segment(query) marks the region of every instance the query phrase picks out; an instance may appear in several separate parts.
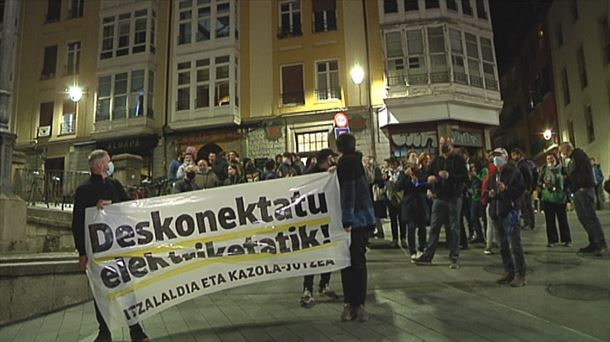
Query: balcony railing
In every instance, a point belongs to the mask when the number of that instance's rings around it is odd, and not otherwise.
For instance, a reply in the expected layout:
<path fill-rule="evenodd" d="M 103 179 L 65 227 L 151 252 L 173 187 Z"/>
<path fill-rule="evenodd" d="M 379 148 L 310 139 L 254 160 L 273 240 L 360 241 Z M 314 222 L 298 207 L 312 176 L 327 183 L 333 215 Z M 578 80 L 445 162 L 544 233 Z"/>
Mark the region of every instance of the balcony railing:
<path fill-rule="evenodd" d="M 464 73 L 458 72 L 454 72 L 454 82 L 459 84 L 468 85 L 468 76 Z"/>
<path fill-rule="evenodd" d="M 445 71 L 443 72 L 434 72 L 430 73 L 430 77 L 431 83 L 448 83 L 450 80 L 450 76 L 449 72 Z"/>
<path fill-rule="evenodd" d="M 72 205 L 74 200 L 74 195 L 77 187 L 89 177 L 89 172 L 52 170 L 43 170 L 17 169 L 14 174 L 13 179 L 14 193 L 19 196 L 30 205 L 41 203 L 48 207 L 53 206 L 59 206 L 63 209 Z"/>
<path fill-rule="evenodd" d="M 496 80 L 492 79 L 485 78 L 485 87 L 486 89 L 495 90 L 497 91 L 498 89 L 498 83 Z"/>
<path fill-rule="evenodd" d="M 317 100 L 320 101 L 330 100 L 337 99 L 341 99 L 341 88 L 330 88 L 326 89 L 319 89 L 315 90 L 315 95 Z"/>
<path fill-rule="evenodd" d="M 304 97 L 304 93 L 305 92 L 301 91 L 299 92 L 295 92 L 283 93 L 280 95 L 282 100 L 282 104 L 285 105 L 304 105 L 305 103 Z"/>
<path fill-rule="evenodd" d="M 68 122 L 66 123 L 62 123 L 60 127 L 60 134 L 64 135 L 73 134 L 75 133 L 75 127 L 74 122 Z"/>
<path fill-rule="evenodd" d="M 470 75 L 470 85 L 476 87 L 483 88 L 483 80 L 482 78 L 478 76 Z"/>

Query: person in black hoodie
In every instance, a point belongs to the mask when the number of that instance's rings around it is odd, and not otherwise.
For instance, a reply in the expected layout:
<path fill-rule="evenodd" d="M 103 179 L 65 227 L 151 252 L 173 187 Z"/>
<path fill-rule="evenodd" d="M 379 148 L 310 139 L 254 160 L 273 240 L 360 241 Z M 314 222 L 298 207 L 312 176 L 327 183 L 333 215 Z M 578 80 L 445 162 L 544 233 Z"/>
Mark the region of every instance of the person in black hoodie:
<path fill-rule="evenodd" d="M 467 176 L 466 163 L 462 157 L 453 151 L 453 142 L 449 139 L 446 140 L 441 138 L 441 155 L 434 160 L 430 168 L 429 173 L 428 182 L 432 184 L 433 192 L 435 196 L 431 212 L 431 227 L 429 239 L 426 247 L 422 255 L 412 260 L 417 264 L 422 265 L 430 264 L 434 256 L 438 244 L 440 229 L 442 225 L 448 223 L 450 226 L 448 240 L 450 248 L 451 269 L 455 269 L 459 268 L 458 262 L 460 247 L 460 222 L 462 206 L 462 197 Z"/>
<path fill-rule="evenodd" d="M 82 184 L 76 189 L 73 213 L 72 227 L 75 245 L 79 253 L 79 261 L 81 270 L 85 271 L 88 264 L 88 258 L 86 254 L 85 243 L 85 210 L 89 207 L 97 207 L 98 210 L 102 210 L 105 206 L 129 200 L 129 199 L 121 183 L 117 180 L 110 178 L 113 170 L 113 166 L 109 154 L 104 150 L 93 150 L 88 157 L 88 163 L 91 174 L 90 178 Z M 99 333 L 94 341 L 112 341 L 111 333 L 94 299 L 94 303 L 96 315 L 99 326 Z M 139 323 L 129 326 L 130 336 L 133 341 L 148 341 L 149 339 L 143 331 Z"/>
<path fill-rule="evenodd" d="M 418 256 L 417 252 L 423 253 L 426 246 L 426 236 L 427 234 L 426 227 L 428 220 L 428 207 L 426 195 L 428 187 L 426 176 L 420 166 L 416 156 L 413 158 L 410 157 L 405 166 L 405 171 L 400 174 L 397 181 L 397 190 L 405 192 L 401 205 L 401 218 L 407 225 L 407 233 L 408 247 L 412 260 Z M 418 242 L 417 247 L 415 236 L 417 231 Z"/>
<path fill-rule="evenodd" d="M 334 157 L 337 155 L 330 149 L 326 148 L 318 151 L 316 158 L 316 163 L 311 166 L 306 172 L 306 174 L 311 174 L 315 173 L 328 172 L 329 169 L 335 165 Z M 313 292 L 314 275 L 306 275 L 304 278 L 303 288 L 304 287 L 303 293 L 300 302 L 303 307 L 310 308 L 314 303 L 314 290 Z M 322 273 L 319 285 L 319 294 L 334 299 L 338 299 L 338 295 L 330 287 L 331 272 Z"/>
<path fill-rule="evenodd" d="M 362 164 L 362 153 L 355 151 L 356 141 L 353 135 L 346 133 L 339 136 L 336 141 L 337 147 L 341 155 L 337 165 L 337 173 L 339 184 L 342 215 L 342 223 L 345 230 L 351 234 L 350 253 L 351 265 L 341 271 L 344 296 L 344 309 L 341 315 L 341 321 L 350 321 L 356 319 L 360 321 L 369 321 L 369 313 L 364 309 L 367 289 L 366 246 L 371 231 L 375 226 L 375 219 L 373 207 L 364 168 Z"/>
<path fill-rule="evenodd" d="M 589 158 L 585 152 L 579 148 L 574 148 L 572 144 L 568 142 L 564 142 L 558 147 L 567 170 L 567 179 L 569 188 L 572 194 L 573 201 L 578 219 L 587 233 L 589 241 L 589 245 L 579 250 L 582 253 L 593 253 L 597 256 L 608 256 L 608 251 L 603 231 L 599 220 L 595 211 L 595 184 L 594 177 Z"/>
<path fill-rule="evenodd" d="M 504 276 L 495 281 L 500 284 L 509 284 L 513 287 L 520 287 L 526 285 L 526 268 L 524 252 L 522 246 L 520 234 L 518 201 L 527 187 L 520 170 L 515 166 L 508 163 L 508 152 L 503 148 L 497 148 L 493 151 L 494 163 L 498 170 L 494 177 L 490 177 L 488 186 L 489 194 L 491 201 L 489 210 L 491 219 L 496 229 L 496 233 L 500 246 L 500 252 L 505 272 Z"/>

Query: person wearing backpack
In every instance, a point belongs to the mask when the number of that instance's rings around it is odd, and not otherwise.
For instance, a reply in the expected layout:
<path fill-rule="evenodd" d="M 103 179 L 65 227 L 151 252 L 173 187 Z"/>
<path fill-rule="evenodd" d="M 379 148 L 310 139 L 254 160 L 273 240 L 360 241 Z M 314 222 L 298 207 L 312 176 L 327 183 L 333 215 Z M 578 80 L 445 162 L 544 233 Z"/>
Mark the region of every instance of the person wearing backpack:
<path fill-rule="evenodd" d="M 412 260 L 419 265 L 430 265 L 438 245 L 440 229 L 442 225 L 446 224 L 450 225 L 450 233 L 448 237 L 448 241 L 450 248 L 451 269 L 455 269 L 459 268 L 458 262 L 460 247 L 460 217 L 462 206 L 462 196 L 467 176 L 466 163 L 462 157 L 453 151 L 453 141 L 449 139 L 440 138 L 441 151 L 441 155 L 434 160 L 430 168 L 428 179 L 428 183 L 431 183 L 435 196 L 431 212 L 431 228 L 427 245 L 422 255 Z"/>
<path fill-rule="evenodd" d="M 559 235 L 562 243 L 567 247 L 572 246 L 572 241 L 567 217 L 566 206 L 568 194 L 565 178 L 565 172 L 557 157 L 552 153 L 548 153 L 545 158 L 547 163 L 542 169 L 540 181 L 542 206 L 545 215 L 547 235 L 547 247 L 553 247 L 559 242 L 556 224 L 556 219 L 559 225 Z"/>
<path fill-rule="evenodd" d="M 537 174 L 535 164 L 525 159 L 525 154 L 520 148 L 514 148 L 511 152 L 511 158 L 514 164 L 521 172 L 525 183 L 526 189 L 519 199 L 517 205 L 521 213 L 524 223 L 523 228 L 528 227 L 533 231 L 535 228 L 535 219 L 531 195 L 532 191 L 536 185 L 535 175 Z"/>
<path fill-rule="evenodd" d="M 400 239 L 402 247 L 407 249 L 406 234 L 406 223 L 400 219 L 400 209 L 402 200 L 404 193 L 398 189 L 396 185 L 399 176 L 402 172 L 402 168 L 400 167 L 399 162 L 395 157 L 390 157 L 387 161 L 389 166 L 384 176 L 385 180 L 386 202 L 390 219 L 391 225 L 392 242 L 391 245 L 392 248 L 398 248 L 399 246 L 398 240 Z"/>

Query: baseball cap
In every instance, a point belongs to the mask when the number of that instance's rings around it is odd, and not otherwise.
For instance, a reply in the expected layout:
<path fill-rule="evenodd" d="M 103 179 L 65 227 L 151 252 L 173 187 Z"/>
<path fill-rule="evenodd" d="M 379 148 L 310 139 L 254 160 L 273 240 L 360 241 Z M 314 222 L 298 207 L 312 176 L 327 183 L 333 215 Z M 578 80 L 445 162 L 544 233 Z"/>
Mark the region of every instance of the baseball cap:
<path fill-rule="evenodd" d="M 330 156 L 337 156 L 337 155 L 333 150 L 328 148 L 324 148 L 318 152 L 316 158 L 318 161 L 322 161 L 329 157 Z"/>
<path fill-rule="evenodd" d="M 493 154 L 495 155 L 499 155 L 508 156 L 508 153 L 506 149 L 502 148 L 497 148 L 493 150 Z"/>

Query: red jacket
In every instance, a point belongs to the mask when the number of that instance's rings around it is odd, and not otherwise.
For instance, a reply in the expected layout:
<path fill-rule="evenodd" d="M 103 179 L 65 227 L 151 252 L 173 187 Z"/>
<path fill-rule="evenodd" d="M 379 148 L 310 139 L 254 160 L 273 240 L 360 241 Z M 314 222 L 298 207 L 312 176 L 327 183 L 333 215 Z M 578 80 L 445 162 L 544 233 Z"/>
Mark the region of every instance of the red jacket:
<path fill-rule="evenodd" d="M 481 203 L 486 206 L 489 202 L 488 187 L 491 177 L 495 177 L 495 175 L 497 172 L 497 168 L 494 163 L 490 163 L 488 166 L 488 173 L 487 177 L 483 180 L 481 187 Z"/>

